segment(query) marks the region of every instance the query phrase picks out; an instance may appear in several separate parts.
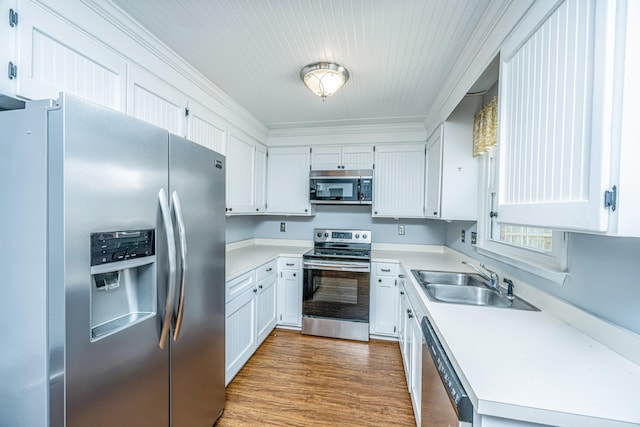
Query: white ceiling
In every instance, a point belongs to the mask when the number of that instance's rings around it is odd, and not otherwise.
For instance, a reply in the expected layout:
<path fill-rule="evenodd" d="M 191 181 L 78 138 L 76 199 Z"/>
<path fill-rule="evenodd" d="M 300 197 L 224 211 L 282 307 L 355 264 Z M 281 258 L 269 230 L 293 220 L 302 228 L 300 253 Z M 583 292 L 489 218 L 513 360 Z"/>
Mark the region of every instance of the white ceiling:
<path fill-rule="evenodd" d="M 421 121 L 425 119 L 452 68 L 492 0 L 135 0 L 111 0 L 117 5 L 270 128 L 335 124 Z M 351 77 L 343 89 L 324 103 L 304 86 L 299 75 L 300 69 L 307 64 L 319 61 L 339 62 L 349 70 Z"/>

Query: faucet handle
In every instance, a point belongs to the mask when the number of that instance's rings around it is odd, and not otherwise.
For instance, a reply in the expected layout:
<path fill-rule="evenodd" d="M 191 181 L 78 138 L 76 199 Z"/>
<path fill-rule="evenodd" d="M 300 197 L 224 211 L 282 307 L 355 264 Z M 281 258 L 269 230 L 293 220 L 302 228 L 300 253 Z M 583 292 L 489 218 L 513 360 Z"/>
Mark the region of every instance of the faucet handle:
<path fill-rule="evenodd" d="M 515 299 L 514 298 L 513 290 L 514 288 L 514 286 L 513 281 L 507 278 L 503 278 L 503 282 L 506 283 L 507 283 L 508 287 L 507 288 L 507 298 L 511 300 Z"/>

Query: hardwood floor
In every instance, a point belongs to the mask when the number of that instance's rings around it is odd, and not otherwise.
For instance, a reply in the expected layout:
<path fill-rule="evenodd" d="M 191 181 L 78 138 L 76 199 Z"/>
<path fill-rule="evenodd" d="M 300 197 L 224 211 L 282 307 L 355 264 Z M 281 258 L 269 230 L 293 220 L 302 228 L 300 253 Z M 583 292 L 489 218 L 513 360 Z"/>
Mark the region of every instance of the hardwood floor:
<path fill-rule="evenodd" d="M 255 426 L 416 426 L 409 394 L 406 385 L 400 351 L 397 342 L 373 341 L 367 343 L 301 335 L 299 331 L 276 329 L 272 333 L 228 386 L 225 410 L 216 427 Z"/>

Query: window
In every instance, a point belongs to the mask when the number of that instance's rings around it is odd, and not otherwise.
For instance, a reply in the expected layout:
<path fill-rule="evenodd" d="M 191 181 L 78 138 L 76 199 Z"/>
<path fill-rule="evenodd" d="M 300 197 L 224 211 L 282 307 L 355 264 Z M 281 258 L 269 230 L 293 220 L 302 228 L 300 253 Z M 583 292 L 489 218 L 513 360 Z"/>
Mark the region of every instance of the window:
<path fill-rule="evenodd" d="M 549 280 L 559 283 L 563 283 L 566 276 L 566 233 L 549 229 L 501 223 L 499 221 L 499 212 L 497 208 L 497 189 L 496 147 L 493 148 L 483 156 L 483 188 L 485 192 L 481 206 L 481 214 L 478 222 L 479 240 L 476 248 L 479 253 L 533 273 Z"/>

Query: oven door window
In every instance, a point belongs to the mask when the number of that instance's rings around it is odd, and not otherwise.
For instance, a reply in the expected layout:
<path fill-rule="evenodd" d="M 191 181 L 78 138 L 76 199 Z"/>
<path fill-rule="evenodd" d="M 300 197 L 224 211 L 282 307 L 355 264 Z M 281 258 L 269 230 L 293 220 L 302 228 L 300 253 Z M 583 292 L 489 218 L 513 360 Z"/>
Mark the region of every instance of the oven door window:
<path fill-rule="evenodd" d="M 369 322 L 369 280 L 370 274 L 366 272 L 352 272 L 305 269 L 305 273 L 303 288 L 303 315 L 308 316 L 344 320 Z"/>
<path fill-rule="evenodd" d="M 351 179 L 311 179 L 310 194 L 312 200 L 328 201 L 332 200 L 337 201 L 358 201 L 358 188 L 357 180 Z"/>

